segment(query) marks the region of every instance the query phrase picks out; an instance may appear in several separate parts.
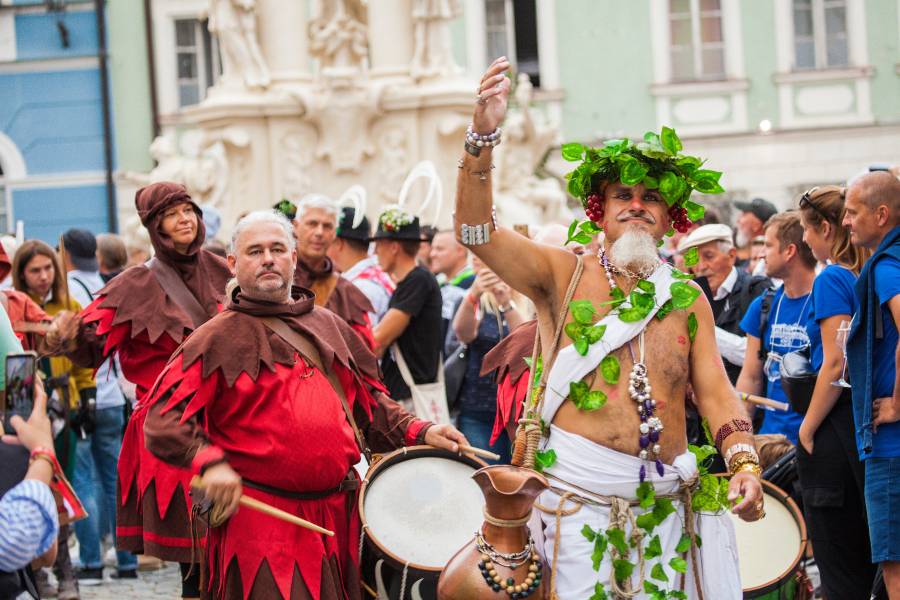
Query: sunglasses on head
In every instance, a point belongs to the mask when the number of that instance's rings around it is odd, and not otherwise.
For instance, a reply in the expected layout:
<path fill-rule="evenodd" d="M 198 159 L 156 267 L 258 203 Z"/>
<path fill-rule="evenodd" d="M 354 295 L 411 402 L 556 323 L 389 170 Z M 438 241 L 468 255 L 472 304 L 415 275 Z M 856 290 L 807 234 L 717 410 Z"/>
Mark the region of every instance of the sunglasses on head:
<path fill-rule="evenodd" d="M 812 197 L 820 187 L 816 186 L 804 192 L 799 201 L 799 206 L 801 209 L 805 206 L 809 206 L 825 220 L 831 222 L 835 222 L 835 219 L 828 215 L 812 201 Z M 845 191 L 842 189 L 840 193 L 843 200 Z"/>

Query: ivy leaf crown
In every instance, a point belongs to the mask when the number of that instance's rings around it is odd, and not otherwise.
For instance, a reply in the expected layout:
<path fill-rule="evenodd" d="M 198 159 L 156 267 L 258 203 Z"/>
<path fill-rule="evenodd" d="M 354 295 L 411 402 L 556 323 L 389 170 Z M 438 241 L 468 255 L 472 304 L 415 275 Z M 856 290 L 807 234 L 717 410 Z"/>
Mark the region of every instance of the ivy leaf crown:
<path fill-rule="evenodd" d="M 605 140 L 599 149 L 572 142 L 562 145 L 562 156 L 566 161 L 582 163 L 566 175 L 568 193 L 580 200 L 591 222 L 598 223 L 602 218 L 602 200 L 599 193 L 602 183 L 616 181 L 632 186 L 643 183 L 647 189 L 657 190 L 668 206 L 674 229 L 686 232 L 692 224 L 703 217 L 706 208 L 690 200 L 693 190 L 706 194 L 719 194 L 725 191 L 719 183 L 721 172 L 701 168 L 705 161 L 697 157 L 680 153 L 683 146 L 674 129 L 664 126 L 660 133 L 646 132 L 642 141 L 636 143 L 628 139 Z"/>
<path fill-rule="evenodd" d="M 413 223 L 414 217 L 399 206 L 395 205 L 390 205 L 381 214 L 379 218 L 379 222 L 386 231 L 394 232 L 405 226 Z"/>

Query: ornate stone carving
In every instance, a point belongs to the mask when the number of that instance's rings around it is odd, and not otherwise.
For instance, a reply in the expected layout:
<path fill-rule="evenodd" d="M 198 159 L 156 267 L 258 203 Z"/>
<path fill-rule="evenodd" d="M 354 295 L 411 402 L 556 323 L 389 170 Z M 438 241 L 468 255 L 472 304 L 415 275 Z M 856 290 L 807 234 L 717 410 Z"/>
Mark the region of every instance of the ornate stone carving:
<path fill-rule="evenodd" d="M 197 130 L 187 132 L 181 136 L 181 144 L 176 144 L 170 136 L 159 136 L 155 138 L 150 147 L 151 156 L 157 161 L 157 166 L 148 173 L 128 172 L 122 175 L 124 180 L 135 185 L 142 186 L 159 181 L 173 181 L 183 184 L 197 204 L 211 204 L 221 209 L 228 203 L 228 193 L 229 165 L 226 146 L 243 149 L 249 146 L 249 137 L 245 131 L 236 127 L 228 127 L 220 130 L 207 131 Z"/>
<path fill-rule="evenodd" d="M 570 219 L 571 214 L 566 205 L 566 196 L 559 181 L 551 178 L 539 178 L 536 173 L 548 151 L 556 145 L 558 136 L 557 128 L 535 118 L 530 106 L 533 98 L 533 87 L 527 74 L 519 73 L 515 95 L 517 110 L 511 110 L 503 129 L 503 141 L 496 151 L 494 185 L 495 202 L 502 219 L 508 224 L 517 223 L 537 224 Z"/>
<path fill-rule="evenodd" d="M 314 159 L 313 153 L 316 143 L 316 134 L 308 128 L 289 129 L 282 137 L 279 146 L 279 152 L 282 157 L 280 190 L 282 198 L 296 201 L 313 191 L 312 180 L 310 175 Z"/>
<path fill-rule="evenodd" d="M 316 128 L 318 135 L 315 158 L 319 160 L 330 160 L 335 173 L 359 173 L 363 162 L 376 154 L 370 133 L 371 123 L 382 112 L 381 104 L 384 88 L 384 84 L 368 82 L 364 85 L 350 80 L 342 81 L 332 81 L 330 85 L 303 90 L 297 94 L 306 109 L 304 120 Z"/>
<path fill-rule="evenodd" d="M 223 73 L 219 83 L 223 87 L 257 89 L 266 88 L 270 82 L 269 70 L 263 57 L 258 41 L 256 19 L 256 0 L 209 0 L 208 11 L 209 20 L 208 25 L 209 31 L 217 37 L 221 54 Z"/>
<path fill-rule="evenodd" d="M 362 70 L 368 54 L 368 48 L 366 8 L 360 0 L 329 0 L 321 4 L 320 14 L 309 22 L 310 54 L 319 61 L 322 74 L 327 77 Z"/>
<path fill-rule="evenodd" d="M 399 124 L 384 129 L 377 138 L 380 156 L 378 162 L 379 184 L 378 195 L 387 203 L 395 203 L 398 199 L 400 190 L 409 169 L 408 133 Z"/>
<path fill-rule="evenodd" d="M 450 35 L 449 22 L 462 14 L 459 0 L 413 0 L 412 17 L 414 25 L 414 49 L 410 72 L 414 79 L 418 79 L 456 75 L 461 71 L 453 59 Z"/>

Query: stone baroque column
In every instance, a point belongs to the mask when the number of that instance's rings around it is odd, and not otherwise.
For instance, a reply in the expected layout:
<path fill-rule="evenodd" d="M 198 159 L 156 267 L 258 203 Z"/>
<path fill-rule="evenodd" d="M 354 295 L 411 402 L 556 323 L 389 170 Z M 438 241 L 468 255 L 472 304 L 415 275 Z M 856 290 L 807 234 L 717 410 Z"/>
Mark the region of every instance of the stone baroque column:
<path fill-rule="evenodd" d="M 411 17 L 412 0 L 368 0 L 369 41 L 371 64 L 371 72 L 373 76 L 404 76 L 409 74 L 409 68 L 413 53 L 413 25 Z"/>
<path fill-rule="evenodd" d="M 308 49 L 308 2 L 301 0 L 257 0 L 257 17 L 260 44 L 271 73 L 273 86 L 308 81 L 310 77 L 310 67 Z"/>

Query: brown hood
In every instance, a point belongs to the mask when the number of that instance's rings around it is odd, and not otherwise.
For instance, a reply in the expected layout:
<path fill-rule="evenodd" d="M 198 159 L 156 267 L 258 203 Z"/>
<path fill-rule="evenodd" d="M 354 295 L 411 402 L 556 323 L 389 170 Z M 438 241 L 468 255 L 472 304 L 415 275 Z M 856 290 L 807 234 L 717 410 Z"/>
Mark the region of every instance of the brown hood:
<path fill-rule="evenodd" d="M 332 311 L 349 324 L 360 325 L 367 325 L 366 314 L 375 310 L 368 298 L 353 284 L 336 273 L 330 259 L 326 258 L 323 267 L 317 270 L 311 268 L 302 260 L 298 259 L 294 275 L 294 285 L 311 290 L 315 295 L 315 303 Z"/>
<path fill-rule="evenodd" d="M 531 320 L 520 325 L 485 355 L 482 365 L 481 376 L 497 371 L 495 381 L 500 382 L 509 373 L 511 383 L 515 384 L 528 367 L 524 359 L 532 357 L 535 336 L 537 332 L 537 320 Z"/>
<path fill-rule="evenodd" d="M 222 265 L 222 260 L 211 253 L 201 250 L 205 240 L 205 227 L 202 217 L 202 210 L 193 201 L 183 185 L 171 182 L 158 182 L 140 189 L 135 195 L 135 205 L 142 223 L 148 231 L 157 259 L 175 269 L 188 288 L 210 315 L 216 314 L 216 308 L 224 295 L 224 288 L 216 276 Z M 185 202 L 191 204 L 197 214 L 198 228 L 196 237 L 184 254 L 176 250 L 171 239 L 160 231 L 163 214 L 170 206 Z"/>
<path fill-rule="evenodd" d="M 291 345 L 269 329 L 259 317 L 277 317 L 315 344 L 325 365 L 331 365 L 334 361 L 375 380 L 380 380 L 376 358 L 352 329 L 332 312 L 315 306 L 314 296 L 310 290 L 294 286 L 290 302 L 276 303 L 257 300 L 243 296 L 239 288 L 234 291 L 223 312 L 196 330 L 181 348 L 183 370 L 202 358 L 202 377 L 207 377 L 220 368 L 227 384 L 230 388 L 242 372 L 246 372 L 254 381 L 258 378 L 261 364 L 274 372 L 276 363 L 293 367 L 296 352 Z"/>

